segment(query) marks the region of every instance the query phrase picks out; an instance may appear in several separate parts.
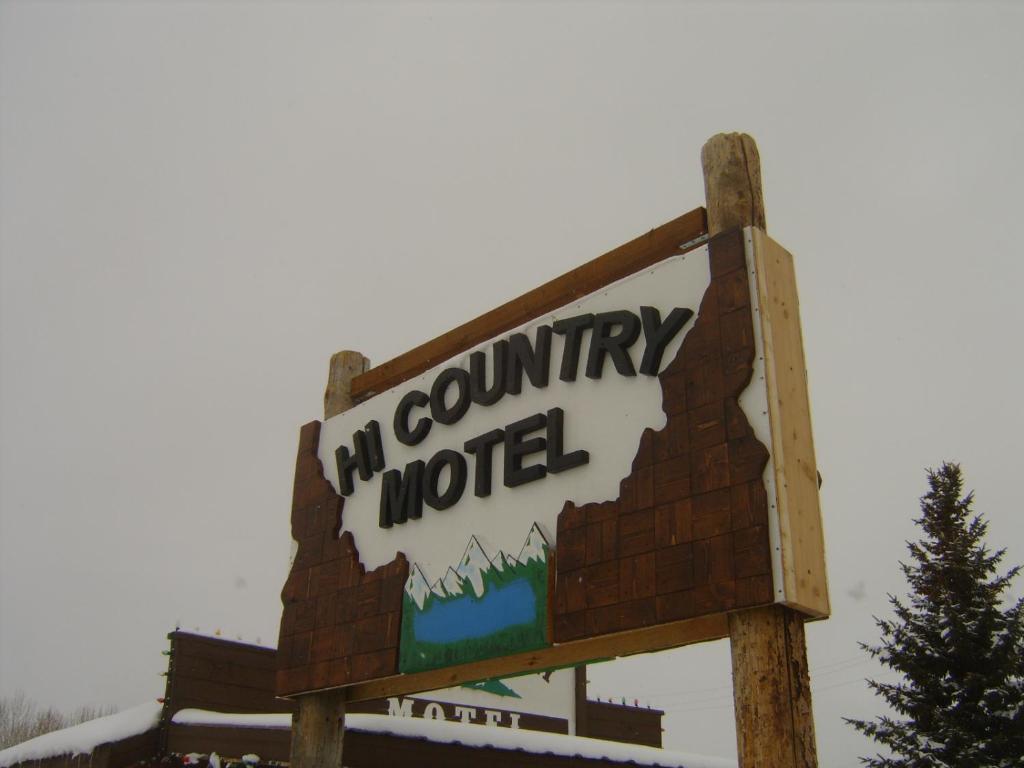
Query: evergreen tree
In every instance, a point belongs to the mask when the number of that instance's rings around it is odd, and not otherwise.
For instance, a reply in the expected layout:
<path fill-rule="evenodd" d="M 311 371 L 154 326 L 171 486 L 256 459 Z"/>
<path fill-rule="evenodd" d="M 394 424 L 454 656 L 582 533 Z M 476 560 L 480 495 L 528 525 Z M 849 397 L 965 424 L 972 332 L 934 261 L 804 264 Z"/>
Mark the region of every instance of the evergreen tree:
<path fill-rule="evenodd" d="M 988 523 L 971 513 L 972 492 L 963 497 L 960 466 L 946 462 L 937 471 L 928 471 L 929 492 L 921 498 L 921 517 L 915 521 L 924 531 L 924 539 L 908 544 L 912 563 L 899 563 L 911 589 L 908 605 L 890 594 L 895 620 L 875 619 L 882 633 L 879 646 L 862 645 L 875 659 L 903 675 L 898 683 L 867 682 L 900 717 L 881 716 L 872 721 L 848 720 L 854 727 L 889 748 L 893 757 L 861 758 L 865 764 L 879 768 L 979 768 L 987 766 L 1024 766 L 1024 599 L 1003 610 L 1003 595 L 1020 569 L 1016 566 L 1000 576 L 997 572 L 1005 550 L 990 552 L 983 542 Z"/>

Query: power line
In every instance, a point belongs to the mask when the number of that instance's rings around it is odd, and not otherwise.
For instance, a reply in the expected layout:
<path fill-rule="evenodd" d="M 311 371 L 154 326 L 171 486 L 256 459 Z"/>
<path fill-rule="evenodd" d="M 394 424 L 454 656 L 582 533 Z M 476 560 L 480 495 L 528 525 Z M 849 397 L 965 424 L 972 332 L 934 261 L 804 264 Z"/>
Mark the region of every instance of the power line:
<path fill-rule="evenodd" d="M 818 686 L 814 685 L 814 679 L 848 671 L 857 667 L 874 664 L 874 660 L 869 657 L 858 656 L 835 660 L 815 667 L 810 670 L 812 681 L 812 690 L 826 690 L 829 686 Z M 731 700 L 732 692 L 731 684 L 720 684 L 714 686 L 682 690 L 654 692 L 646 692 L 642 698 L 652 701 L 661 700 L 672 700 L 704 694 L 710 694 L 709 698 L 714 699 L 718 696 L 727 695 Z M 846 682 L 857 682 L 853 680 Z"/>

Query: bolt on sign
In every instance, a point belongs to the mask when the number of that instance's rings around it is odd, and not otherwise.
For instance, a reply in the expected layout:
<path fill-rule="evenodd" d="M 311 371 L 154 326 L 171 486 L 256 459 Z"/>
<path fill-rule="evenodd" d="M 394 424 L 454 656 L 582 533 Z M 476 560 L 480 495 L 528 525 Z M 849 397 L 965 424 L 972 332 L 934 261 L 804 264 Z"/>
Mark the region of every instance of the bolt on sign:
<path fill-rule="evenodd" d="M 780 602 L 815 618 L 829 614 L 814 458 L 792 257 L 758 229 L 748 228 L 706 238 L 703 209 L 698 209 L 352 381 L 353 408 L 301 429 L 291 525 L 297 548 L 282 596 L 278 684 L 281 696 L 347 686 L 353 699 L 395 695 L 724 637 L 728 611 Z"/>

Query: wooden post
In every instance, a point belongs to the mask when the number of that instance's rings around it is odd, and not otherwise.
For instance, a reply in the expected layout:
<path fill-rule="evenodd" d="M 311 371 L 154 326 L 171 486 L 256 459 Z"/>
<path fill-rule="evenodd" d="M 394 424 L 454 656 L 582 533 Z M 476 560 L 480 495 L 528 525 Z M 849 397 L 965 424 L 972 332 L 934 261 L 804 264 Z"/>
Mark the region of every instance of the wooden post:
<path fill-rule="evenodd" d="M 291 768 L 342 768 L 342 762 L 346 693 L 343 689 L 305 694 L 298 697 L 298 709 L 293 719 L 290 759 Z M 330 362 L 328 380 L 324 398 L 324 420 L 352 408 L 351 381 L 370 367 L 369 360 L 359 353 L 345 350 L 333 355 Z"/>
<path fill-rule="evenodd" d="M 324 419 L 328 419 L 349 409 L 354 405 L 351 395 L 351 385 L 352 379 L 368 370 L 370 366 L 369 360 L 358 352 L 344 350 L 334 354 L 330 359 L 328 381 L 324 397 Z"/>
<path fill-rule="evenodd" d="M 587 714 L 587 664 L 582 664 L 574 666 L 574 702 L 575 736 L 590 736 Z"/>
<path fill-rule="evenodd" d="M 817 762 L 803 616 L 785 607 L 776 605 L 729 614 L 729 621 L 736 730 L 740 768 L 817 768 Z M 715 134 L 702 149 L 709 236 L 737 227 L 750 226 L 766 228 L 758 149 L 752 138 L 744 134 Z"/>
<path fill-rule="evenodd" d="M 305 694 L 298 697 L 298 709 L 293 720 L 290 760 L 290 765 L 296 768 L 341 768 L 345 710 L 345 690 L 335 690 Z"/>

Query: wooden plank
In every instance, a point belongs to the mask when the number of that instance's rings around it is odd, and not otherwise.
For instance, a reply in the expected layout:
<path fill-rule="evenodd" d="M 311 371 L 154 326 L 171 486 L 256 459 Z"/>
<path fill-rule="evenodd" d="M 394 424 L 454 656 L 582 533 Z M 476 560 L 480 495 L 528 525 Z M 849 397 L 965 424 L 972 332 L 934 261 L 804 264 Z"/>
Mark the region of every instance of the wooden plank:
<path fill-rule="evenodd" d="M 596 701 L 587 701 L 589 726 L 588 737 L 593 738 L 658 747 L 662 746 L 662 724 L 663 711 Z"/>
<path fill-rule="evenodd" d="M 169 704 L 172 712 L 188 708 L 208 709 L 225 712 L 254 712 L 289 711 L 286 703 L 275 698 L 272 679 L 263 689 L 175 675 Z"/>
<path fill-rule="evenodd" d="M 785 604 L 816 618 L 828 616 L 830 611 L 825 565 L 824 543 L 806 373 L 793 259 L 789 253 L 758 228 L 750 230 L 753 239 L 767 384 L 773 460 L 780 526 Z"/>
<path fill-rule="evenodd" d="M 175 657 L 174 673 L 185 677 L 264 690 L 273 690 L 276 670 L 254 667 L 232 662 L 220 662 L 195 656 Z"/>
<path fill-rule="evenodd" d="M 176 659 L 180 654 L 218 661 L 237 663 L 272 671 L 276 670 L 276 650 L 232 640 L 200 636 L 181 631 L 169 633 L 168 637 L 174 644 L 174 650 Z"/>
<path fill-rule="evenodd" d="M 349 701 L 405 695 L 451 687 L 461 684 L 519 673 L 565 667 L 580 663 L 665 649 L 722 638 L 729 634 L 726 614 L 716 614 L 572 642 L 534 651 L 452 667 L 354 684 L 343 689 Z"/>
<path fill-rule="evenodd" d="M 702 207 L 685 214 L 478 317 L 375 368 L 368 370 L 351 380 L 351 398 L 357 402 L 393 387 L 443 361 L 585 295 L 681 251 L 680 246 L 706 234 L 705 212 Z"/>

